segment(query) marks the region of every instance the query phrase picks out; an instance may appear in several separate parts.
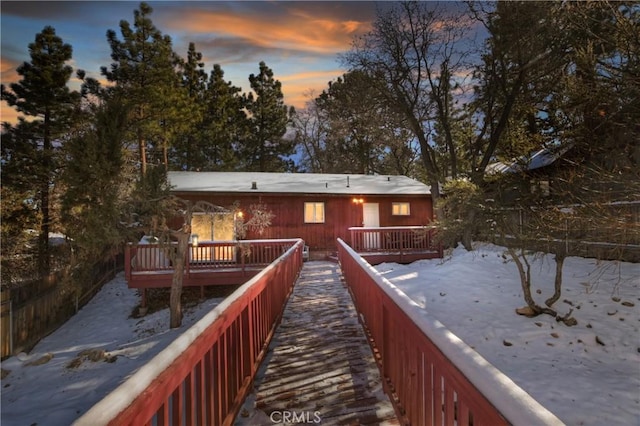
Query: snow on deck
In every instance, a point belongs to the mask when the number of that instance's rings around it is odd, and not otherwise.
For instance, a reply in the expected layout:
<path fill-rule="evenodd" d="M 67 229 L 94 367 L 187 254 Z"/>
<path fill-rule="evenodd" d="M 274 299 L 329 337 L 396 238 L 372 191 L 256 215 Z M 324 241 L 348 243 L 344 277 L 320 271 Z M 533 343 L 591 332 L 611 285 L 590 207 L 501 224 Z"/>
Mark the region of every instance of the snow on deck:
<path fill-rule="evenodd" d="M 339 266 L 334 262 L 306 262 L 283 314 L 282 321 L 275 333 L 267 354 L 255 378 L 253 393 L 248 396 L 236 420 L 235 425 L 269 425 L 296 422 L 331 424 L 370 424 L 399 425 L 390 401 L 383 391 L 380 374 L 350 296 L 341 276 Z"/>

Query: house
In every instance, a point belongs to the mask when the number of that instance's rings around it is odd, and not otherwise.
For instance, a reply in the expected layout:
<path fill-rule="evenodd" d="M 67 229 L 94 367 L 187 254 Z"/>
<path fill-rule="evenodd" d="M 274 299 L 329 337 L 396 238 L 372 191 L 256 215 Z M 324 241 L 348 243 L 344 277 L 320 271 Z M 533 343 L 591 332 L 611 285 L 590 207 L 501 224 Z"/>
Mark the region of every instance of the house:
<path fill-rule="evenodd" d="M 538 237 L 528 242 L 530 249 L 551 252 L 565 252 L 569 255 L 636 262 L 640 259 L 640 234 L 636 225 L 640 216 L 640 202 L 637 189 L 632 183 L 638 181 L 637 174 L 632 167 L 615 169 L 616 162 L 625 165 L 625 153 L 618 153 L 607 156 L 596 155 L 572 144 L 542 148 L 509 163 L 498 162 L 488 165 L 487 170 L 495 197 L 510 213 L 509 220 L 511 228 L 523 234 L 529 233 Z M 538 212 L 548 212 L 543 220 Z M 545 223 L 544 228 L 539 225 L 541 220 Z M 553 224 L 553 215 L 557 215 Z"/>
<path fill-rule="evenodd" d="M 244 239 L 269 239 L 302 238 L 310 249 L 312 257 L 321 257 L 336 251 L 336 239 L 340 238 L 349 243 L 351 227 L 390 227 L 427 226 L 433 219 L 433 207 L 429 186 L 405 176 L 381 175 L 242 172 L 178 172 L 168 172 L 172 193 L 181 198 L 193 201 L 204 201 L 223 207 L 237 206 L 241 212 L 234 214 L 204 214 L 194 215 L 192 230 L 198 241 L 235 240 L 235 224 L 241 214 L 246 221 L 253 205 L 261 205 L 273 214 L 271 225 L 261 235 L 250 231 Z"/>
<path fill-rule="evenodd" d="M 509 177 L 513 179 L 506 179 L 500 190 L 503 196 L 503 200 L 507 202 L 518 198 L 523 194 L 533 193 L 543 197 L 548 197 L 558 192 L 558 184 L 562 190 L 562 184 L 554 181 L 554 177 L 561 171 L 571 167 L 569 162 L 565 161 L 565 156 L 573 146 L 569 144 L 564 146 L 543 148 L 528 155 L 516 159 L 509 163 L 499 162 L 489 164 L 486 169 L 487 175 Z"/>

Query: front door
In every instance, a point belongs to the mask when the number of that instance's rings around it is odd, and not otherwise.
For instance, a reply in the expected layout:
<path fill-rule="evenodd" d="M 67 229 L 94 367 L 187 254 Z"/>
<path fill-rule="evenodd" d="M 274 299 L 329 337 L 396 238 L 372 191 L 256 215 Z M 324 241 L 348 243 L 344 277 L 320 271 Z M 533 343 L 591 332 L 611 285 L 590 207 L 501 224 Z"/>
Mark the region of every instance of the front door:
<path fill-rule="evenodd" d="M 363 226 L 366 228 L 379 227 L 379 203 L 363 203 Z M 364 249 L 376 249 L 380 247 L 380 238 L 379 231 L 365 231 L 363 235 L 364 239 Z"/>

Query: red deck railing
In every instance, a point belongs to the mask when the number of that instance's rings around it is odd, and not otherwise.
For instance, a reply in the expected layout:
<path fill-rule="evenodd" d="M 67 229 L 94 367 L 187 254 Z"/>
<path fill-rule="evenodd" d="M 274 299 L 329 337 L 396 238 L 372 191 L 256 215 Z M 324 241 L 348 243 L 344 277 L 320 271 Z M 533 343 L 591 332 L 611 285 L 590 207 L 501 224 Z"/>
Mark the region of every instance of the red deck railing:
<path fill-rule="evenodd" d="M 287 251 L 298 240 L 286 239 L 274 239 L 270 240 L 248 240 L 236 241 L 204 242 L 194 245 L 190 244 L 188 248 L 183 282 L 183 286 L 198 286 L 214 284 L 237 284 L 245 281 Z M 171 284 L 173 268 L 171 259 L 176 248 L 175 244 L 166 245 L 158 244 L 130 244 L 125 247 L 125 277 L 130 287 L 135 288 L 169 287 Z"/>
<path fill-rule="evenodd" d="M 201 320 L 195 324 L 115 390 L 94 406 L 74 423 L 78 425 L 110 424 L 115 425 L 228 425 L 232 423 L 249 389 L 302 266 L 303 240 L 297 240 L 294 245 L 261 272 L 243 285 Z"/>
<path fill-rule="evenodd" d="M 404 423 L 412 425 L 447 425 L 468 426 L 516 424 L 521 425 L 550 425 L 563 424 L 560 420 L 538 403 L 506 376 L 494 367 L 411 300 L 403 292 L 381 276 L 377 271 L 342 240 L 338 240 L 338 255 L 343 274 L 365 326 L 372 340 L 372 347 L 377 358 L 387 393 L 391 395 L 397 413 Z"/>
<path fill-rule="evenodd" d="M 419 259 L 442 257 L 442 245 L 434 239 L 435 227 L 419 226 L 404 226 L 402 227 L 353 227 L 349 228 L 352 248 L 370 261 L 377 263 L 376 259 L 379 258 L 383 261 L 393 261 L 394 255 L 396 260 L 400 262 L 409 262 Z"/>

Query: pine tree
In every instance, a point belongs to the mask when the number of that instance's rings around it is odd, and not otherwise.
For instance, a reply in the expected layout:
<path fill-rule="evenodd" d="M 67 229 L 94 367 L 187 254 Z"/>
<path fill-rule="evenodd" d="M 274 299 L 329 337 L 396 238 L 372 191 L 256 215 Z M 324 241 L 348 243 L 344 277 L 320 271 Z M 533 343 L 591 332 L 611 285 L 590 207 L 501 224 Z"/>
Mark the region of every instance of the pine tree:
<path fill-rule="evenodd" d="M 37 262 L 32 261 L 37 253 L 32 253 L 28 250 L 30 234 L 26 230 L 38 228 L 41 221 L 40 209 L 38 207 L 38 193 L 42 172 L 40 157 L 42 152 L 38 145 L 38 139 L 34 137 L 38 123 L 30 122 L 21 119 L 17 125 L 12 126 L 7 123 L 3 124 L 0 161 L 2 165 L 0 169 L 1 193 L 2 202 L 0 203 L 1 215 L 2 266 L 1 271 L 3 284 L 7 284 L 25 277 L 33 275 L 37 276 Z"/>
<path fill-rule="evenodd" d="M 192 125 L 177 134 L 172 148 L 170 161 L 172 169 L 181 170 L 200 170 L 205 162 L 205 156 L 202 135 L 204 126 L 206 122 L 204 117 L 205 107 L 205 97 L 207 78 L 204 66 L 202 53 L 197 51 L 194 43 L 189 43 L 186 61 L 182 61 L 180 65 L 180 73 L 181 81 L 190 105 L 190 109 L 193 115 L 189 121 Z"/>
<path fill-rule="evenodd" d="M 111 50 L 112 63 L 110 68 L 102 67 L 102 73 L 111 82 L 117 83 L 113 91 L 120 92 L 120 97 L 127 100 L 130 113 L 129 121 L 132 135 L 138 146 L 141 178 L 146 175 L 149 154 L 155 154 L 158 161 L 168 167 L 168 152 L 171 141 L 174 137 L 189 126 L 194 116 L 188 96 L 176 71 L 180 61 L 172 49 L 172 40 L 155 27 L 150 17 L 153 10 L 149 5 L 143 2 L 134 13 L 133 29 L 125 19 L 120 22 L 120 29 L 123 40 L 118 39 L 114 30 L 108 30 L 107 37 Z M 155 152 L 147 153 L 148 147 L 155 148 Z"/>
<path fill-rule="evenodd" d="M 219 65 L 215 64 L 210 74 L 206 94 L 206 111 L 203 137 L 207 156 L 207 163 L 205 167 L 209 170 L 232 170 L 236 168 L 239 161 L 236 151 L 237 141 L 245 139 L 248 129 L 248 123 L 246 114 L 244 110 L 244 101 L 240 94 L 241 89 L 224 80 L 224 72 Z"/>
<path fill-rule="evenodd" d="M 18 83 L 12 83 L 9 90 L 3 85 L 1 90 L 2 99 L 22 113 L 34 119 L 32 125 L 19 124 L 20 127 L 29 128 L 29 135 L 26 140 L 31 146 L 34 157 L 29 160 L 37 164 L 38 172 L 36 181 L 38 206 L 41 217 L 39 235 L 38 254 L 40 270 L 44 277 L 50 273 L 50 253 L 48 240 L 53 218 L 52 212 L 51 191 L 58 169 L 57 148 L 53 143 L 61 142 L 71 125 L 80 102 L 80 94 L 67 88 L 67 84 L 72 74 L 72 67 L 66 64 L 72 57 L 72 47 L 57 36 L 54 27 L 46 26 L 41 33 L 37 34 L 34 42 L 29 44 L 31 60 L 18 67 L 17 72 L 22 78 Z M 10 161 L 20 161 L 17 157 Z"/>
<path fill-rule="evenodd" d="M 528 153 L 543 143 L 541 116 L 548 115 L 544 103 L 560 80 L 563 70 L 566 48 L 553 13 L 558 4 L 550 2 L 498 2 L 493 10 L 484 13 L 481 19 L 489 33 L 482 56 L 482 61 L 474 72 L 477 83 L 474 88 L 473 116 L 480 117 L 476 140 L 468 154 L 472 164 L 471 177 L 477 185 L 482 183 L 487 165 L 501 155 L 511 159 Z"/>
<path fill-rule="evenodd" d="M 126 175 L 123 171 L 124 166 L 123 143 L 126 127 L 127 111 L 119 101 L 107 100 L 97 107 L 97 111 L 89 117 L 85 130 L 72 137 L 65 145 L 65 152 L 69 161 L 61 177 L 66 191 L 62 198 L 62 219 L 66 233 L 74 245 L 76 262 L 81 266 L 92 266 L 95 262 L 110 258 L 120 250 L 124 236 L 119 224 L 124 205 L 127 201 L 126 186 Z"/>
<path fill-rule="evenodd" d="M 239 148 L 239 153 L 243 163 L 243 170 L 252 171 L 274 172 L 291 170 L 294 162 L 286 158 L 294 153 L 294 142 L 284 138 L 291 117 L 295 112 L 293 108 L 285 105 L 280 81 L 274 79 L 274 73 L 264 62 L 260 62 L 259 67 L 260 71 L 258 75 L 250 74 L 249 79 L 250 85 L 253 92 L 245 96 L 249 123 L 249 132 Z"/>
<path fill-rule="evenodd" d="M 399 172 L 398 168 L 404 172 L 408 169 L 407 165 L 402 165 L 404 154 L 398 147 L 407 143 L 397 125 L 398 118 L 383 100 L 377 94 L 370 79 L 365 73 L 356 70 L 348 73 L 329 83 L 329 87 L 322 92 L 315 100 L 316 106 L 326 113 L 328 124 L 325 145 L 334 173 L 356 173 L 369 174 L 390 172 L 395 173 Z M 398 155 L 395 161 L 388 161 L 387 155 Z"/>

